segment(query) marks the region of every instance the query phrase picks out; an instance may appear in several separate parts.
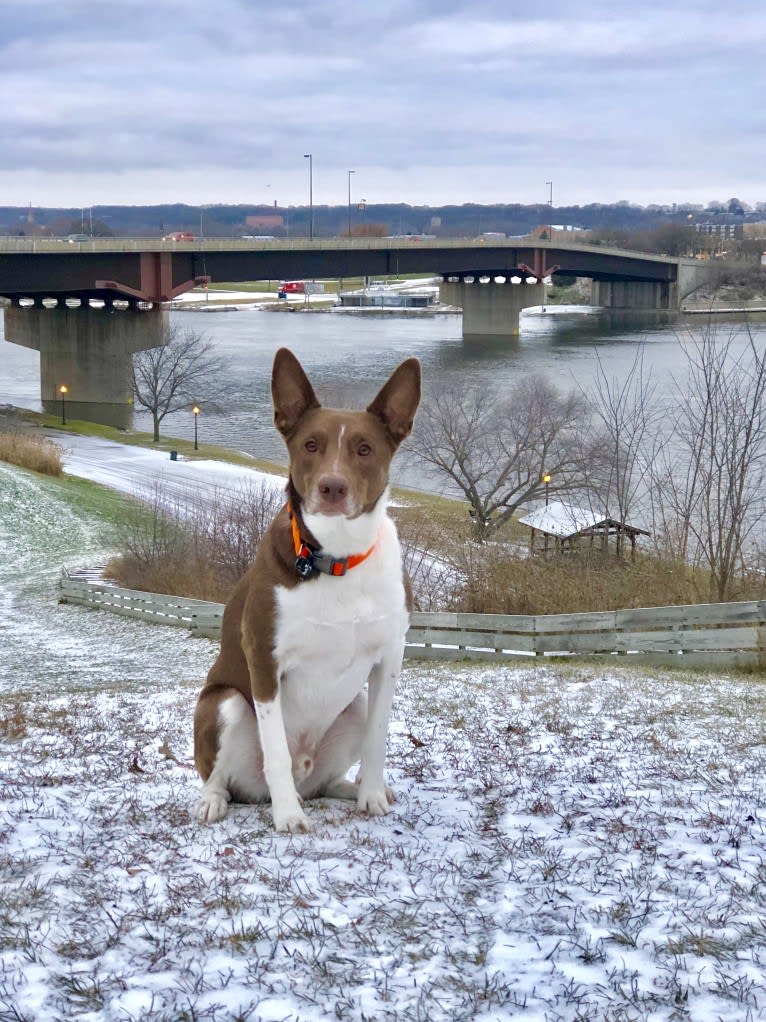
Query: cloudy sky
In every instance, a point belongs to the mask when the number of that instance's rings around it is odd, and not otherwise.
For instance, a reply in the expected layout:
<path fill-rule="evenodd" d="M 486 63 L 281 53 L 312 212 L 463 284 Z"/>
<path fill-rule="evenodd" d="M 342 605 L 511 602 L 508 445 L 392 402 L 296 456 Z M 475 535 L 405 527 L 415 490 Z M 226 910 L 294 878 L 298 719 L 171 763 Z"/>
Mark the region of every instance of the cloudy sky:
<path fill-rule="evenodd" d="M 752 204 L 766 199 L 766 7 L 761 0 L 641 0 L 546 0 L 545 4 L 507 0 L 392 0 L 375 3 L 335 0 L 0 0 L 0 205 L 80 206 L 161 202 L 307 204 L 311 152 L 315 204 L 345 204 L 351 168 L 352 201 L 424 203 L 548 202 L 552 181 L 554 205 L 626 200 L 640 204 L 741 199 Z"/>

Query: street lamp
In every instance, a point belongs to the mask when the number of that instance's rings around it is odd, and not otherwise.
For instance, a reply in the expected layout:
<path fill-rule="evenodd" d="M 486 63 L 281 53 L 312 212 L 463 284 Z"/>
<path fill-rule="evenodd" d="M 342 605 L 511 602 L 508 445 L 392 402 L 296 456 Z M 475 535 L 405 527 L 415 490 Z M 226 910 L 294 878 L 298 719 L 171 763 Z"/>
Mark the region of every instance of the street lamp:
<path fill-rule="evenodd" d="M 310 154 L 304 154 L 304 158 L 309 159 L 309 188 L 310 222 L 310 239 L 313 240 L 314 236 L 314 218 L 313 195 L 313 156 Z"/>
<path fill-rule="evenodd" d="M 194 417 L 194 450 L 198 450 L 198 417 L 201 410 L 199 406 L 195 405 L 192 410 Z"/>
<path fill-rule="evenodd" d="M 549 188 L 549 221 L 548 240 L 552 242 L 552 229 L 553 207 L 553 181 L 549 181 L 545 183 Z"/>
<path fill-rule="evenodd" d="M 551 480 L 551 476 L 549 473 L 545 473 L 542 477 L 542 481 L 545 485 L 545 506 L 547 507 L 549 503 L 549 484 Z"/>
<path fill-rule="evenodd" d="M 61 396 L 62 421 L 62 425 L 66 425 L 66 404 L 65 406 L 66 395 L 68 392 L 68 388 L 65 384 L 61 384 L 59 388 L 59 392 Z"/>
<path fill-rule="evenodd" d="M 348 236 L 351 237 L 352 225 L 351 189 L 351 175 L 355 173 L 355 170 L 348 170 Z"/>

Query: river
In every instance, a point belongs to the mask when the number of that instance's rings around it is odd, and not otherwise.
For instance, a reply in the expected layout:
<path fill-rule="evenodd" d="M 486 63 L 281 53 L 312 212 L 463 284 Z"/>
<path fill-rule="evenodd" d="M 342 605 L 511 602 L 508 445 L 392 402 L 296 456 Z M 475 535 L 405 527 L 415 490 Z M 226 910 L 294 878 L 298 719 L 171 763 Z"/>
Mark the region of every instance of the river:
<path fill-rule="evenodd" d="M 284 448 L 272 425 L 269 380 L 274 351 L 288 345 L 302 361 L 324 403 L 362 407 L 394 368 L 406 356 L 415 355 L 422 361 L 426 391 L 452 381 L 491 391 L 508 385 L 522 374 L 540 373 L 564 390 L 593 385 L 598 360 L 608 375 L 623 379 L 643 344 L 644 364 L 667 401 L 683 385 L 686 363 L 679 337 L 683 330 L 703 330 L 707 321 L 703 315 L 664 321 L 644 316 L 616 317 L 603 312 L 527 314 L 522 317 L 521 336 L 516 339 L 463 342 L 460 315 L 438 315 L 423 318 L 310 312 L 276 313 L 247 309 L 229 312 L 178 311 L 172 314 L 179 325 L 209 336 L 224 364 L 226 395 L 220 415 L 203 408 L 198 422 L 200 440 L 235 448 L 263 458 L 283 460 Z M 38 353 L 3 341 L 0 345 L 0 401 L 40 410 Z M 168 416 L 162 427 L 163 436 L 193 438 L 193 417 L 188 411 Z M 728 318 L 716 326 L 722 337 L 735 333 L 738 343 L 746 343 L 745 323 Z M 398 479 L 413 486 L 425 483 L 403 462 Z M 750 324 L 760 346 L 766 343 L 766 322 Z M 148 415 L 135 413 L 135 428 L 151 429 Z"/>

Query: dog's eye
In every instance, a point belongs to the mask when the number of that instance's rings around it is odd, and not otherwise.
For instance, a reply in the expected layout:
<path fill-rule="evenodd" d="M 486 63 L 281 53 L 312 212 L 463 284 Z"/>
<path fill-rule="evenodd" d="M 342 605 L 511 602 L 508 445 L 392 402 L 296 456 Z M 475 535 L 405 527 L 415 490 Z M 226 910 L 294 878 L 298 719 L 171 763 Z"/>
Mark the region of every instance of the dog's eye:
<path fill-rule="evenodd" d="M 306 451 L 310 453 L 315 453 L 318 451 L 319 447 L 318 443 L 315 439 L 311 438 L 305 442 L 304 446 Z"/>
<path fill-rule="evenodd" d="M 372 453 L 372 449 L 371 445 L 365 442 L 361 442 L 358 447 L 358 455 L 364 457 L 368 456 Z"/>

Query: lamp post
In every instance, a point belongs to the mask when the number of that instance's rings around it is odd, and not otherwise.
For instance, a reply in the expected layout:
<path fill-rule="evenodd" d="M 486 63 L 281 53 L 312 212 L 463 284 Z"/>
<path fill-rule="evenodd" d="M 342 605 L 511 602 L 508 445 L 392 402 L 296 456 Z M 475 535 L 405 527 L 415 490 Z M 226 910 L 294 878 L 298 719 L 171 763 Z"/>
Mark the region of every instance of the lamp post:
<path fill-rule="evenodd" d="M 351 237 L 352 225 L 352 217 L 351 194 L 351 175 L 356 172 L 353 170 L 348 170 L 348 236 Z"/>
<path fill-rule="evenodd" d="M 309 194 L 310 216 L 310 239 L 313 240 L 314 236 L 314 217 L 313 194 L 313 155 L 310 153 L 304 154 L 304 158 L 309 159 Z"/>
<path fill-rule="evenodd" d="M 545 506 L 547 507 L 549 503 L 549 484 L 551 480 L 551 476 L 549 473 L 545 473 L 542 477 L 542 480 L 545 485 Z"/>
<path fill-rule="evenodd" d="M 59 392 L 61 397 L 62 425 L 66 425 L 66 404 L 65 406 L 66 395 L 68 392 L 68 388 L 65 384 L 61 384 L 59 388 Z"/>
<path fill-rule="evenodd" d="M 553 181 L 547 181 L 546 184 L 549 188 L 549 211 L 548 240 L 552 242 L 552 229 L 553 207 Z"/>
<path fill-rule="evenodd" d="M 195 405 L 192 410 L 194 417 L 194 450 L 198 450 L 198 417 L 201 410 L 199 406 Z"/>

